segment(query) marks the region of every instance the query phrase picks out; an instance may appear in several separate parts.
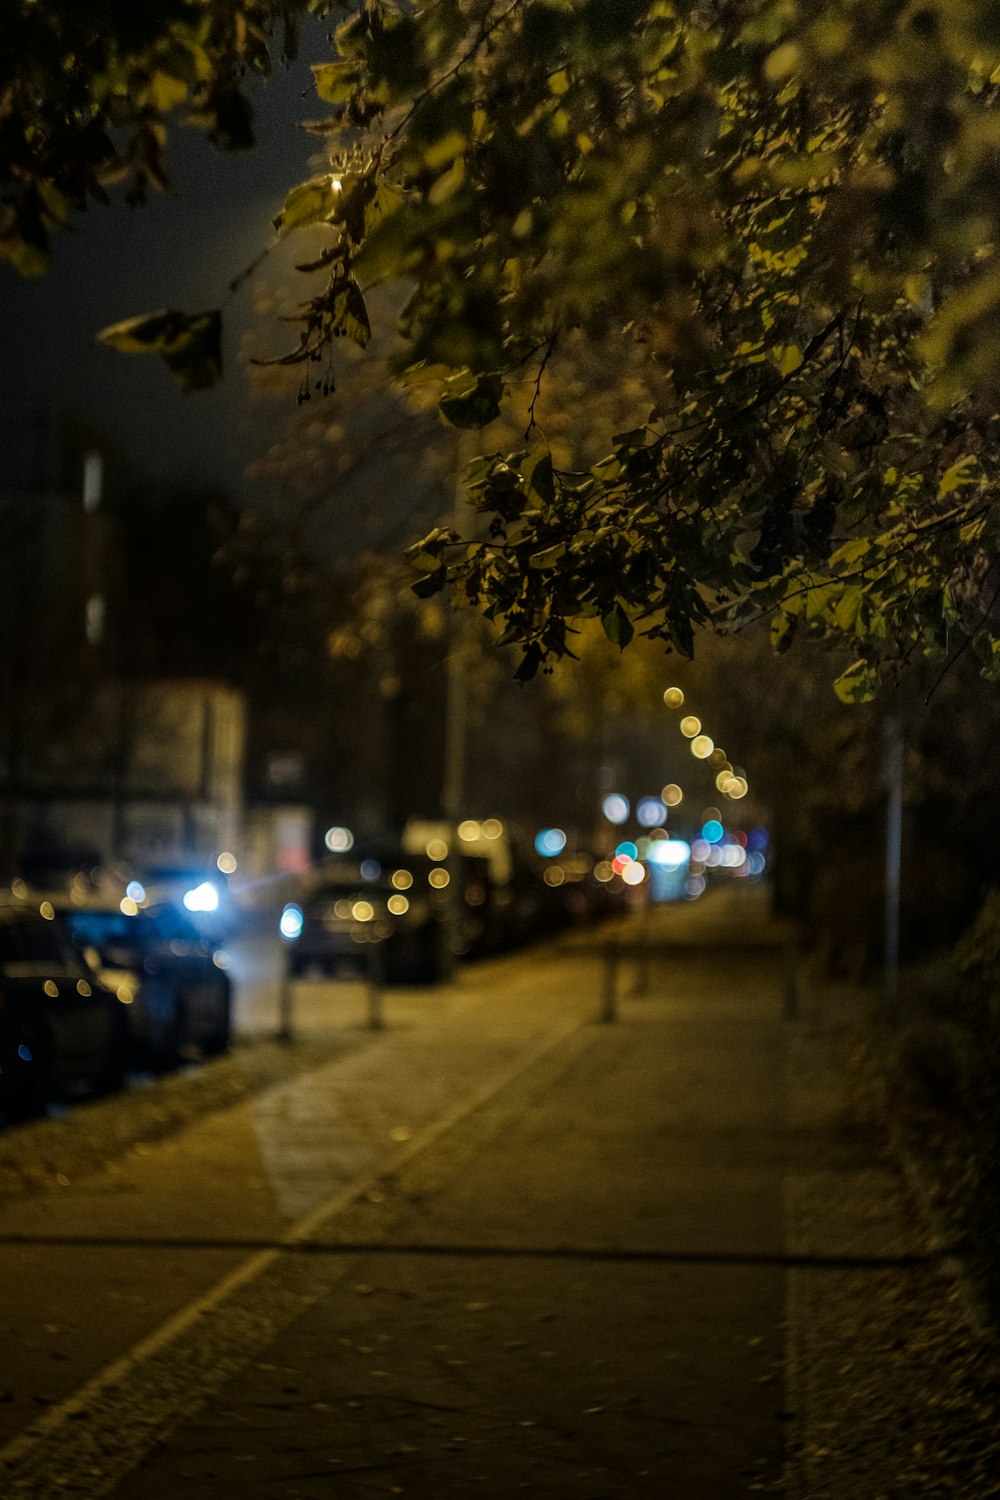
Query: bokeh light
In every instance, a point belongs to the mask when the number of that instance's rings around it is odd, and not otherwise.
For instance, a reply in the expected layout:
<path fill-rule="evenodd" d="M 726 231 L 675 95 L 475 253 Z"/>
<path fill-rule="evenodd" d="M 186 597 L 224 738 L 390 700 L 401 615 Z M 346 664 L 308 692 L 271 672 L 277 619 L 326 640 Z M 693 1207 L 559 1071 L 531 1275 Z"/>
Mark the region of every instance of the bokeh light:
<path fill-rule="evenodd" d="M 607 821 L 615 825 L 620 825 L 628 819 L 630 811 L 630 804 L 627 798 L 621 793 L 614 792 L 607 795 L 603 800 L 601 806 L 603 815 Z"/>
<path fill-rule="evenodd" d="M 537 853 L 542 857 L 551 858 L 558 856 L 566 848 L 567 836 L 561 828 L 547 828 L 539 831 L 534 840 L 534 846 Z"/>
<path fill-rule="evenodd" d="M 647 857 L 650 862 L 669 870 L 678 868 L 689 859 L 691 850 L 689 844 L 683 840 L 669 838 L 651 843 Z"/>
<path fill-rule="evenodd" d="M 288 903 L 284 907 L 279 920 L 279 930 L 283 938 L 292 941 L 298 938 L 301 934 L 303 926 L 303 914 L 301 908 L 296 903 Z"/>
<path fill-rule="evenodd" d="M 696 757 L 700 759 L 706 759 L 711 755 L 714 748 L 714 743 L 710 737 L 706 735 L 698 735 L 692 740 L 691 747 L 691 753 Z"/>
<path fill-rule="evenodd" d="M 678 806 L 683 799 L 683 790 L 676 784 L 672 783 L 667 785 L 662 789 L 661 796 L 664 803 L 668 808 Z"/>
<path fill-rule="evenodd" d="M 682 734 L 689 739 L 695 738 L 701 731 L 702 726 L 700 720 L 694 715 L 684 716 L 679 725 Z"/>
<path fill-rule="evenodd" d="M 684 702 L 684 693 L 679 687 L 670 687 L 663 693 L 663 700 L 667 708 L 676 709 L 682 706 Z"/>
<path fill-rule="evenodd" d="M 663 822 L 667 814 L 667 809 L 662 799 L 651 796 L 646 796 L 641 799 L 637 805 L 636 814 L 637 821 L 645 828 L 652 828 Z"/>
<path fill-rule="evenodd" d="M 354 845 L 354 836 L 350 829 L 340 826 L 332 826 L 326 830 L 324 837 L 324 843 L 331 852 L 338 853 L 348 852 Z"/>

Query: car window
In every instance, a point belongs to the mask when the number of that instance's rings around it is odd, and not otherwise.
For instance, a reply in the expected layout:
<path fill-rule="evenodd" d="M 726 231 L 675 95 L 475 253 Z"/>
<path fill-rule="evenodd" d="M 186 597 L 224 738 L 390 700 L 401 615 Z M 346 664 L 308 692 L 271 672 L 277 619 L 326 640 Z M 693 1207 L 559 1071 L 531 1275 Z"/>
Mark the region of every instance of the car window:
<path fill-rule="evenodd" d="M 129 917 L 117 911 L 69 909 L 62 915 L 73 939 L 79 947 L 92 946 L 101 949 L 111 946 L 134 947 L 142 941 L 137 917 Z"/>

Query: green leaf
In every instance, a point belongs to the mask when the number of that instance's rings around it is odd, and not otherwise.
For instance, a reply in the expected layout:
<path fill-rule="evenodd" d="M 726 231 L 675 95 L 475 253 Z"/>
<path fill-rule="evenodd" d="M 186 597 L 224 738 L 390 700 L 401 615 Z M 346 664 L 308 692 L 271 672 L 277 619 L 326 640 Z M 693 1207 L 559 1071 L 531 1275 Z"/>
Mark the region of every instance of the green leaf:
<path fill-rule="evenodd" d="M 850 632 L 855 628 L 864 596 L 860 586 L 851 586 L 846 588 L 834 608 L 834 620 L 839 629 L 845 632 Z"/>
<path fill-rule="evenodd" d="M 500 415 L 503 384 L 501 377 L 495 374 L 480 375 L 471 381 L 467 370 L 448 381 L 445 394 L 439 404 L 440 413 L 450 425 L 462 429 L 481 429 Z"/>
<path fill-rule="evenodd" d="M 415 596 L 422 599 L 431 597 L 443 589 L 447 580 L 447 569 L 442 566 L 430 572 L 412 584 L 411 591 Z"/>
<path fill-rule="evenodd" d="M 404 555 L 406 561 L 411 567 L 428 572 L 435 572 L 442 567 L 442 554 L 448 545 L 457 540 L 457 533 L 449 528 L 439 526 L 432 529 L 428 534 L 405 550 Z"/>
<path fill-rule="evenodd" d="M 521 465 L 521 472 L 530 490 L 534 494 L 547 506 L 555 502 L 555 489 L 553 465 L 550 451 L 546 447 L 532 451 Z"/>
<path fill-rule="evenodd" d="M 817 619 L 824 614 L 837 595 L 837 586 L 833 584 L 811 587 L 805 592 L 805 616 L 807 620 Z"/>
<path fill-rule="evenodd" d="M 159 353 L 183 390 L 206 389 L 216 384 L 222 377 L 221 340 L 221 313 L 217 310 L 191 315 L 172 309 L 132 318 L 107 327 L 98 334 L 98 341 L 120 353 Z"/>
<path fill-rule="evenodd" d="M 634 628 L 631 621 L 620 604 L 616 602 L 613 607 L 601 616 L 601 622 L 607 638 L 621 649 L 625 648 L 633 638 Z"/>
<path fill-rule="evenodd" d="M 336 209 L 339 185 L 332 174 L 324 174 L 297 185 L 288 193 L 282 212 L 273 220 L 275 229 L 282 234 L 297 228 L 331 219 Z"/>
<path fill-rule="evenodd" d="M 831 567 L 850 569 L 871 549 L 871 543 L 865 538 L 855 538 L 844 544 L 832 554 L 829 560 Z"/>
<path fill-rule="evenodd" d="M 565 542 L 561 542 L 533 554 L 529 557 L 528 564 L 532 569 L 543 570 L 553 567 L 566 553 L 567 547 Z"/>
<path fill-rule="evenodd" d="M 350 99 L 358 80 L 358 69 L 354 63 L 331 62 L 312 65 L 316 92 L 321 99 L 333 105 L 346 104 Z"/>
<path fill-rule="evenodd" d="M 878 687 L 878 674 L 877 667 L 864 658 L 860 658 L 835 679 L 833 686 L 838 698 L 846 704 L 855 704 L 871 701 L 876 696 Z"/>
<path fill-rule="evenodd" d="M 371 337 L 371 328 L 365 299 L 360 287 L 352 278 L 341 286 L 335 294 L 333 300 L 334 325 L 337 331 L 347 336 L 361 348 L 366 347 Z"/>

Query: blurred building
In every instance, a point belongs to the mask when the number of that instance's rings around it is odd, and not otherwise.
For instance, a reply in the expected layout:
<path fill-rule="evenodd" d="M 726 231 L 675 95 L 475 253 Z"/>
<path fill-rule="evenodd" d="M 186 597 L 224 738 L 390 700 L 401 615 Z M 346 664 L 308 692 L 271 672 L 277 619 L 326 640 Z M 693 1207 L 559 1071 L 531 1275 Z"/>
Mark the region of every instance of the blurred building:
<path fill-rule="evenodd" d="M 0 877 L 15 873 L 30 859 L 119 858 L 142 863 L 153 857 L 214 855 L 239 841 L 246 732 L 243 694 L 216 680 L 135 677 L 127 671 L 124 647 L 130 618 L 144 603 L 127 597 L 121 541 L 107 499 L 111 449 L 95 434 L 58 406 L 16 398 L 0 398 Z"/>

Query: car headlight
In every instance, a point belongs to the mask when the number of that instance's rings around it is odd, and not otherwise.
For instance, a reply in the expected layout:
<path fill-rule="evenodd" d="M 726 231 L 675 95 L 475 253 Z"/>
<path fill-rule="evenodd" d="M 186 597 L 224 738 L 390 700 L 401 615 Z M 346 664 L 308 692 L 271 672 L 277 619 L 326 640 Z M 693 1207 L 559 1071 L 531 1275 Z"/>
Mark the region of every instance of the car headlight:
<path fill-rule="evenodd" d="M 288 941 L 295 941 L 301 934 L 303 926 L 303 915 L 302 910 L 296 903 L 289 903 L 284 907 L 279 920 L 279 929 L 282 937 Z"/>
<path fill-rule="evenodd" d="M 205 881 L 185 893 L 183 897 L 183 903 L 185 908 L 193 912 L 215 912 L 219 906 L 219 892 L 215 885 L 208 881 Z"/>

